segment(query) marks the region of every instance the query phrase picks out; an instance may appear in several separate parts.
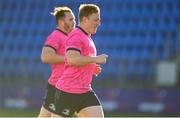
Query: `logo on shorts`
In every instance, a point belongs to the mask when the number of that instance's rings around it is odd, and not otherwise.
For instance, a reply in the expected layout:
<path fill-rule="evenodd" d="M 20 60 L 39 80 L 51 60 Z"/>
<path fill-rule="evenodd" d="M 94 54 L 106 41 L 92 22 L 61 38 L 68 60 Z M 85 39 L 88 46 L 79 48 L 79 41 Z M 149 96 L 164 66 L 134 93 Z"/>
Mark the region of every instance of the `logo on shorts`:
<path fill-rule="evenodd" d="M 54 111 L 56 110 L 55 107 L 56 106 L 52 103 L 50 104 L 49 105 L 49 109 L 50 109 Z"/>
<path fill-rule="evenodd" d="M 67 116 L 70 115 L 70 110 L 68 109 L 64 109 L 62 112 L 63 114 Z"/>

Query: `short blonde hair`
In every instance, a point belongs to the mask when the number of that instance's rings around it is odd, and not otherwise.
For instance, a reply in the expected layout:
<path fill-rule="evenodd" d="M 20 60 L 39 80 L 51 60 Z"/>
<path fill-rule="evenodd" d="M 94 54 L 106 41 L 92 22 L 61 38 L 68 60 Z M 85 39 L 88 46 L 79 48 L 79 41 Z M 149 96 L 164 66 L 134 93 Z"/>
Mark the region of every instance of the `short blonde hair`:
<path fill-rule="evenodd" d="M 69 7 L 63 6 L 65 7 L 56 7 L 54 8 L 54 12 L 51 12 L 52 15 L 55 16 L 56 20 L 56 22 L 60 19 L 64 17 L 65 17 L 65 12 L 73 13 L 71 9 Z"/>
<path fill-rule="evenodd" d="M 83 18 L 83 17 L 87 17 L 94 13 L 99 13 L 100 11 L 100 9 L 97 5 L 93 4 L 81 4 L 79 8 L 79 12 L 78 17 L 79 22 L 81 22 Z"/>

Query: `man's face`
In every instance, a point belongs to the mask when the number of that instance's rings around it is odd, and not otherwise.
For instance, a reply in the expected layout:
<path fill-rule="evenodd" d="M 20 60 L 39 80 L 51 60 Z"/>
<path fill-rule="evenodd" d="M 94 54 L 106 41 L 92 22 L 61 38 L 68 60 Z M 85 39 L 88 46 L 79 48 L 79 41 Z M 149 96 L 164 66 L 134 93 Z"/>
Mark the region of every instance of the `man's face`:
<path fill-rule="evenodd" d="M 95 13 L 91 14 L 91 15 L 87 17 L 86 23 L 87 23 L 88 32 L 91 34 L 95 34 L 99 25 L 100 25 L 100 14 L 98 13 Z"/>
<path fill-rule="evenodd" d="M 76 21 L 75 23 L 75 18 L 73 13 L 66 12 L 65 15 L 65 17 L 63 21 L 64 21 L 64 28 L 69 32 L 71 32 L 75 27 Z"/>

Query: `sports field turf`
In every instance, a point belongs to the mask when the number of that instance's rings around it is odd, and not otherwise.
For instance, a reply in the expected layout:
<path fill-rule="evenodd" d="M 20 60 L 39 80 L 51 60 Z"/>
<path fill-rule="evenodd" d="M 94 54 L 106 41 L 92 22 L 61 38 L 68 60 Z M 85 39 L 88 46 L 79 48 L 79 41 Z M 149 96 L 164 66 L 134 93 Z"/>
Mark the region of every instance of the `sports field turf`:
<path fill-rule="evenodd" d="M 4 117 L 2 118 L 7 117 L 37 117 L 39 111 L 37 110 L 21 110 L 7 109 L 3 110 L 5 109 L 0 109 L 0 117 Z M 105 112 L 105 117 L 119 117 L 132 118 L 136 117 L 137 118 L 141 117 L 142 118 L 148 117 L 148 118 L 152 117 L 154 118 L 154 116 L 164 116 L 162 115 L 151 115 L 153 114 L 145 115 L 146 114 L 142 115 L 144 114 L 139 115 L 137 114 L 121 113 L 109 113 Z"/>
<path fill-rule="evenodd" d="M 18 110 L 10 109 L 12 110 L 7 109 L 9 110 L 5 109 L 7 110 L 0 110 L 0 117 L 37 117 L 39 111 L 35 110 Z M 105 116 L 110 117 L 114 117 L 125 116 L 126 117 L 131 116 L 133 115 L 118 113 L 105 113 Z"/>

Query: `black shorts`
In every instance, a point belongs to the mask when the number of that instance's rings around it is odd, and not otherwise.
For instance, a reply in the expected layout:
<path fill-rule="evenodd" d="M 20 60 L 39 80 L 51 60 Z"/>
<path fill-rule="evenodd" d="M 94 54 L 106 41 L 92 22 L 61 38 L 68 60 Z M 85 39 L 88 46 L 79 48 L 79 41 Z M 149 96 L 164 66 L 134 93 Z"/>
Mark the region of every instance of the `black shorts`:
<path fill-rule="evenodd" d="M 76 111 L 76 113 L 77 113 L 84 108 L 91 106 L 98 106 L 96 105 L 100 106 L 101 105 L 98 98 L 94 92 L 95 91 L 90 91 L 86 93 L 80 94 L 73 94 L 64 92 L 57 89 L 56 90 L 55 104 L 56 110 L 54 113 L 59 115 L 63 117 L 72 117 Z"/>
<path fill-rule="evenodd" d="M 55 109 L 55 103 L 54 105 L 55 100 L 55 96 L 56 88 L 52 85 L 48 83 L 47 85 L 47 89 L 45 95 L 43 105 L 43 107 L 49 111 L 54 113 Z"/>

